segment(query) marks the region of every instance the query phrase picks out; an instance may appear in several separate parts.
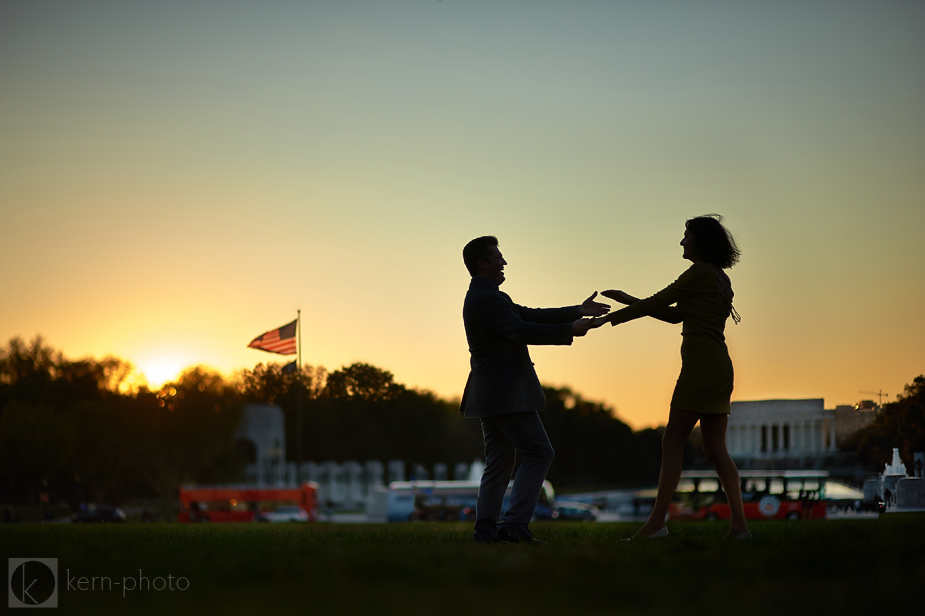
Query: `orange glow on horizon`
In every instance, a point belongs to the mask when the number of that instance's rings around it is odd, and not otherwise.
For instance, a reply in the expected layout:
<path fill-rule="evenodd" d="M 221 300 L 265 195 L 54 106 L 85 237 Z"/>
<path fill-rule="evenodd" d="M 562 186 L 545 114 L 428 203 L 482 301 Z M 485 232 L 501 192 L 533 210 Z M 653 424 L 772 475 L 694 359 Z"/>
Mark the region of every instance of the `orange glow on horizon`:
<path fill-rule="evenodd" d="M 184 369 L 191 363 L 184 359 L 168 356 L 156 356 L 151 358 L 139 361 L 138 366 L 138 370 L 143 376 L 150 390 L 155 391 L 161 388 L 165 383 L 173 381 L 180 376 Z"/>

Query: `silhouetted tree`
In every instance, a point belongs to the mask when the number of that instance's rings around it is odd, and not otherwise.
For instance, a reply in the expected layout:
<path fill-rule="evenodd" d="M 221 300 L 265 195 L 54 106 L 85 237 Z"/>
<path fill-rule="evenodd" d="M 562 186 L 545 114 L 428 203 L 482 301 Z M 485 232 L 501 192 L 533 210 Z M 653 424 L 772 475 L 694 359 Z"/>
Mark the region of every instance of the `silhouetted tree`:
<path fill-rule="evenodd" d="M 329 374 L 323 393 L 324 397 L 337 399 L 342 398 L 362 399 L 368 401 L 382 401 L 394 399 L 404 392 L 405 387 L 395 383 L 392 373 L 364 363 L 355 363 Z"/>
<path fill-rule="evenodd" d="M 925 375 L 920 375 L 910 384 L 905 384 L 903 395 L 898 395 L 896 401 L 884 404 L 881 413 L 870 424 L 853 435 L 849 446 L 856 449 L 859 459 L 882 470 L 884 464 L 891 462 L 893 447 L 899 448 L 901 459 L 908 469 L 912 468 L 914 452 L 925 452 Z"/>
<path fill-rule="evenodd" d="M 277 404 L 297 395 L 297 386 L 299 382 L 299 376 L 298 372 L 283 373 L 283 363 L 272 362 L 267 364 L 259 363 L 251 370 L 245 369 L 236 374 L 237 386 L 243 398 L 252 402 L 262 402 L 270 404 Z M 316 368 L 305 364 L 302 368 L 302 381 L 306 398 L 313 398 L 319 395 L 324 388 L 327 378 L 327 372 L 323 367 Z"/>
<path fill-rule="evenodd" d="M 156 393 L 143 387 L 133 391 L 121 391 L 132 366 L 116 358 L 68 360 L 37 338 L 28 345 L 16 337 L 0 350 L 0 499 L 34 503 L 39 493 L 48 492 L 57 500 L 116 502 L 132 496 L 171 496 L 182 482 L 230 479 L 243 468 L 230 439 L 240 420 L 239 393 L 218 375 L 202 368 L 191 369 Z"/>

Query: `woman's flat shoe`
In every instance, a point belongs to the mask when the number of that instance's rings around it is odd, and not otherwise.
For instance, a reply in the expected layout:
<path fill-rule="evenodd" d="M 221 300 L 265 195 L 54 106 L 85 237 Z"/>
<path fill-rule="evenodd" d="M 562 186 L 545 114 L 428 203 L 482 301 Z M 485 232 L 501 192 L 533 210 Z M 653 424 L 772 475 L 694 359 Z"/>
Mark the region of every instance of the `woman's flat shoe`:
<path fill-rule="evenodd" d="M 663 526 L 662 528 L 647 537 L 647 539 L 653 539 L 667 537 L 668 533 L 667 527 Z"/>
<path fill-rule="evenodd" d="M 668 532 L 667 527 L 664 526 L 647 537 L 637 534 L 629 538 L 623 539 L 620 541 L 634 541 L 654 539 L 668 537 Z"/>
<path fill-rule="evenodd" d="M 746 531 L 736 535 L 729 535 L 727 538 L 737 540 L 747 540 L 752 538 L 752 535 L 750 531 Z"/>

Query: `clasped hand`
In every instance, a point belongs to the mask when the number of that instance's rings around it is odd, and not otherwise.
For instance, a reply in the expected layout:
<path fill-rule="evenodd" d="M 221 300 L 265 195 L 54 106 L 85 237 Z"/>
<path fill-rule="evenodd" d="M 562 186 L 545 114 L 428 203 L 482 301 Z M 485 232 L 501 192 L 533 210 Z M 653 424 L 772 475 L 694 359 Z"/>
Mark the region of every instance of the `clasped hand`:
<path fill-rule="evenodd" d="M 581 306 L 581 315 L 594 318 L 580 319 L 573 323 L 573 332 L 575 336 L 583 336 L 591 329 L 598 328 L 611 321 L 607 315 L 610 309 L 608 305 L 593 301 L 598 292 L 594 292 Z M 639 299 L 620 290 L 608 290 L 601 292 L 601 295 L 624 305 L 629 305 L 637 302 Z"/>
<path fill-rule="evenodd" d="M 592 295 L 583 302 L 580 307 L 581 316 L 593 318 L 583 318 L 573 322 L 573 335 L 577 337 L 585 335 L 589 329 L 599 327 L 607 320 L 603 317 L 611 310 L 609 305 L 594 301 L 598 293 L 595 291 Z"/>

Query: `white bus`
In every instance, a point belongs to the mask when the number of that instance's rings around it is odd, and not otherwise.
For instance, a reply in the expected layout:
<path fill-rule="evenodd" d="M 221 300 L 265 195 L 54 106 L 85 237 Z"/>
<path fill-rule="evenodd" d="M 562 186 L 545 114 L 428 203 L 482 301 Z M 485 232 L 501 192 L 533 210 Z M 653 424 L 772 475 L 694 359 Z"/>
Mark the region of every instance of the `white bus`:
<path fill-rule="evenodd" d="M 390 483 L 388 487 L 379 488 L 371 495 L 368 514 L 370 521 L 388 522 L 427 521 L 459 521 L 474 520 L 479 486 L 480 481 L 404 481 Z M 545 480 L 534 515 L 534 519 L 552 519 L 555 508 L 555 495 L 551 483 Z M 503 509 L 507 509 L 512 485 L 511 481 L 505 494 Z"/>

